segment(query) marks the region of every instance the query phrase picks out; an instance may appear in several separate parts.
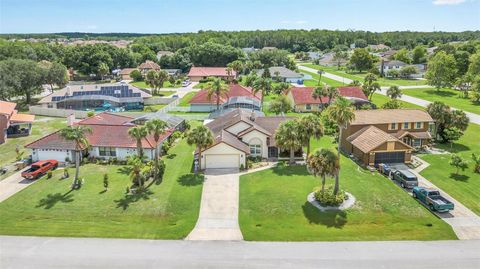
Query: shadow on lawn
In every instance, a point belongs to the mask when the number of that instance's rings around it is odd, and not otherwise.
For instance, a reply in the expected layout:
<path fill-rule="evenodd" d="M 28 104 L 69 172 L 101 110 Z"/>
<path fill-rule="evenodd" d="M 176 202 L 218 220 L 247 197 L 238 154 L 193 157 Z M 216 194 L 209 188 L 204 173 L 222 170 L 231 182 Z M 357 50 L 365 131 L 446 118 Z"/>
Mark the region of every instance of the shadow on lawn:
<path fill-rule="evenodd" d="M 466 175 L 457 174 L 453 173 L 450 174 L 450 178 L 451 178 L 457 181 L 464 181 L 462 182 L 468 181 L 468 180 L 470 177 Z"/>
<path fill-rule="evenodd" d="M 469 149 L 471 148 L 467 146 L 459 143 L 453 143 L 453 144 L 452 148 L 449 143 L 447 144 L 448 143 L 439 144 L 441 143 L 437 144 L 437 147 L 453 153 L 457 153 L 467 151 L 471 150 Z"/>
<path fill-rule="evenodd" d="M 305 165 L 286 165 L 284 166 L 277 166 L 273 168 L 273 173 L 282 176 L 286 176 L 301 175 L 303 176 L 308 175 L 308 172 Z"/>
<path fill-rule="evenodd" d="M 150 190 L 146 188 L 145 190 L 139 193 L 131 194 L 126 194 L 123 198 L 113 201 L 117 204 L 117 208 L 121 208 L 125 210 L 129 207 L 131 203 L 134 203 L 140 200 L 149 200 L 151 195 L 154 193 Z"/>
<path fill-rule="evenodd" d="M 456 93 L 448 91 L 440 90 L 441 91 L 433 90 L 425 90 L 424 92 L 428 94 L 433 95 L 444 97 L 449 97 L 458 96 L 458 93 Z"/>
<path fill-rule="evenodd" d="M 202 184 L 204 181 L 204 175 L 200 174 L 196 174 L 191 173 L 187 174 L 186 174 L 179 177 L 178 181 L 180 185 L 185 186 L 194 186 Z"/>
<path fill-rule="evenodd" d="M 318 208 L 317 208 L 307 201 L 302 207 L 304 215 L 309 221 L 310 223 L 324 225 L 329 228 L 333 227 L 340 229 L 347 223 L 347 213 L 344 211 L 339 211 L 341 210 L 334 211 L 320 212 Z"/>
<path fill-rule="evenodd" d="M 72 190 L 70 190 L 64 194 L 58 193 L 53 194 L 49 194 L 44 198 L 39 201 L 36 207 L 38 208 L 40 207 L 44 207 L 44 209 L 49 209 L 56 205 L 56 204 L 60 202 L 65 203 L 69 203 L 75 200 L 71 197 L 74 196 L 71 194 Z"/>

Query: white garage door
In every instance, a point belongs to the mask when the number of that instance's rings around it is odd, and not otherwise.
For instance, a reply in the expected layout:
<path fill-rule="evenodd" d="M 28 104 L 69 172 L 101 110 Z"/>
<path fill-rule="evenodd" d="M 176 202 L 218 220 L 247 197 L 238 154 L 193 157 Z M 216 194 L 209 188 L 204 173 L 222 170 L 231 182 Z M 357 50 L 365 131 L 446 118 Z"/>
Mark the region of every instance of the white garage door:
<path fill-rule="evenodd" d="M 240 168 L 239 155 L 237 154 L 223 155 L 219 155 L 209 154 L 210 155 L 206 155 L 206 167 L 207 169 L 218 168 Z"/>

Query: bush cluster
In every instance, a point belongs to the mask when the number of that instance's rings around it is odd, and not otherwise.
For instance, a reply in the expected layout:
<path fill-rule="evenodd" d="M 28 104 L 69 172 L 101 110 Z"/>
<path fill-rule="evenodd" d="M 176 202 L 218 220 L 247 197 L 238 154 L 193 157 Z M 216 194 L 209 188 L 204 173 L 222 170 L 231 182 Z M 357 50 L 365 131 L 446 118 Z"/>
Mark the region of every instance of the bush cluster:
<path fill-rule="evenodd" d="M 323 206 L 338 206 L 344 202 L 348 197 L 343 190 L 340 190 L 335 196 L 333 193 L 333 187 L 327 187 L 323 193 L 322 194 L 321 189 L 315 190 L 314 195 L 315 199 Z"/>

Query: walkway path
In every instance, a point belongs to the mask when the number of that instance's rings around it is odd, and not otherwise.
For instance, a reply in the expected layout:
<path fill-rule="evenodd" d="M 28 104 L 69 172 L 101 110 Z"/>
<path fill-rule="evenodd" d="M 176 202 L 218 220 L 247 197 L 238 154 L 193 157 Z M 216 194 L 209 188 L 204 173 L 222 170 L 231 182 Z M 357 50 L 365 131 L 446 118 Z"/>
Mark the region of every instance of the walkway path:
<path fill-rule="evenodd" d="M 37 181 L 35 180 L 31 180 L 25 179 L 21 176 L 21 172 L 24 170 L 21 170 L 17 172 L 8 177 L 1 181 L 0 182 L 0 202 L 1 202 L 7 199 L 13 195 L 27 187 L 31 184 Z"/>
<path fill-rule="evenodd" d="M 458 238 L 463 240 L 472 239 L 480 239 L 480 217 L 470 210 L 457 200 L 452 197 L 429 181 L 419 173 L 430 165 L 418 157 L 415 157 L 423 164 L 411 171 L 418 177 L 419 182 L 419 186 L 429 188 L 438 189 L 444 197 L 453 202 L 455 206 L 454 210 L 447 213 L 441 213 L 435 212 L 436 215 L 446 222 L 452 227 Z"/>
<path fill-rule="evenodd" d="M 198 220 L 195 227 L 185 240 L 243 240 L 238 221 L 239 199 L 239 175 L 238 170 L 226 169 L 210 169 L 206 171 L 205 180 L 203 186 L 200 211 Z"/>
<path fill-rule="evenodd" d="M 400 99 L 403 101 L 414 104 L 424 107 L 426 107 L 432 102 L 403 94 Z M 340 82 L 342 82 L 346 85 L 354 81 L 344 77 L 329 73 L 325 72 L 321 75 L 323 76 Z M 480 126 L 480 115 L 470 112 L 464 111 L 467 115 L 472 123 L 479 124 Z M 298 68 L 305 71 L 315 73 L 319 72 L 316 69 L 300 65 L 299 64 Z M 421 86 L 400 86 L 399 89 L 420 88 L 429 88 L 432 86 L 426 85 Z M 386 92 L 389 87 L 382 87 L 379 93 L 386 96 Z"/>
<path fill-rule="evenodd" d="M 114 239 L 88 238 L 19 237 L 0 236 L 0 268 L 33 268 L 37 269 L 48 268 L 320 268 L 465 268 L 480 268 L 480 240 L 461 241 L 425 241 L 349 242 L 214 242 L 204 241 L 200 242 L 160 240 Z"/>

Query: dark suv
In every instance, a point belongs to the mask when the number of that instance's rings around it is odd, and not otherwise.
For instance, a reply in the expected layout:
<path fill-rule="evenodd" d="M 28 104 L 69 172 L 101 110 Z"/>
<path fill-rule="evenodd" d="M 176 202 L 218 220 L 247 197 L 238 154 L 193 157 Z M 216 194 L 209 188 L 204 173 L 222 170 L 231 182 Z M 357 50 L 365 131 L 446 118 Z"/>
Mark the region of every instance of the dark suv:
<path fill-rule="evenodd" d="M 418 180 L 416 176 L 411 172 L 407 170 L 395 170 L 397 171 L 392 171 L 390 175 L 391 179 L 394 180 L 398 181 L 402 188 L 412 188 L 418 186 Z"/>

